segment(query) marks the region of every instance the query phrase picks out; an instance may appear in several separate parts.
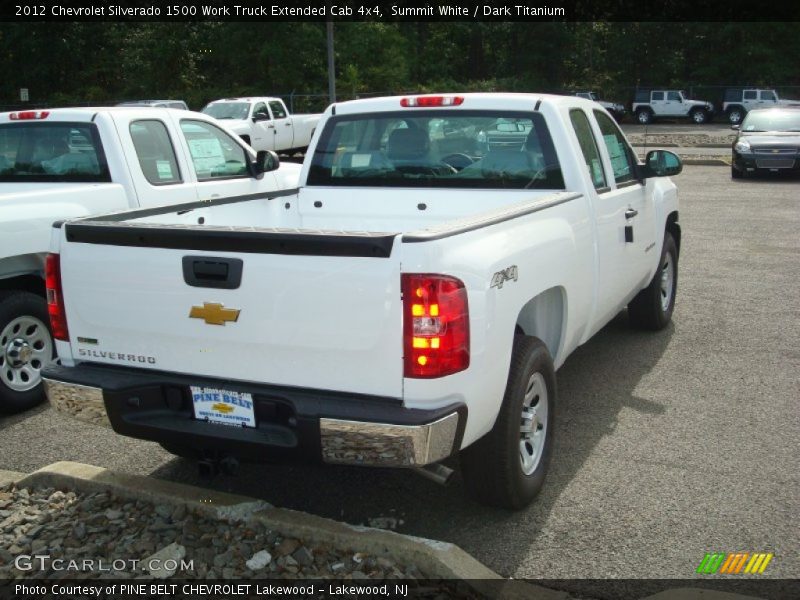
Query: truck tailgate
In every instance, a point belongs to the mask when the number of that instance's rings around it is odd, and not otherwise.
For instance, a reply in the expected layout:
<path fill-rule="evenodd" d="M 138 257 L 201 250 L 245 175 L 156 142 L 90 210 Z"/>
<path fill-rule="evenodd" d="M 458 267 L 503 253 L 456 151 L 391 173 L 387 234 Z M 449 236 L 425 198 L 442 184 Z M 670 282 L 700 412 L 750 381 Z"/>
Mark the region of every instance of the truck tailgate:
<path fill-rule="evenodd" d="M 346 246 L 335 255 L 312 252 L 320 245 L 306 245 L 307 253 L 288 252 L 278 241 L 269 246 L 277 253 L 248 250 L 236 252 L 219 250 L 225 238 L 218 239 L 213 251 L 198 249 L 197 242 L 206 232 L 191 232 L 193 236 L 180 236 L 181 231 L 165 233 L 181 238 L 159 242 L 160 247 L 137 247 L 129 234 L 123 245 L 102 242 L 102 227 L 90 241 L 70 233 L 72 225 L 66 224 L 67 237 L 80 242 L 61 240 L 61 274 L 73 359 L 234 380 L 395 397 L 402 397 L 402 314 L 399 252 L 388 236 L 386 256 L 364 256 Z M 218 278 L 220 265 L 233 265 L 230 259 L 242 261 L 240 285 L 232 290 L 206 286 Z M 201 287 L 188 284 L 184 272 L 185 256 L 191 272 L 198 269 Z"/>

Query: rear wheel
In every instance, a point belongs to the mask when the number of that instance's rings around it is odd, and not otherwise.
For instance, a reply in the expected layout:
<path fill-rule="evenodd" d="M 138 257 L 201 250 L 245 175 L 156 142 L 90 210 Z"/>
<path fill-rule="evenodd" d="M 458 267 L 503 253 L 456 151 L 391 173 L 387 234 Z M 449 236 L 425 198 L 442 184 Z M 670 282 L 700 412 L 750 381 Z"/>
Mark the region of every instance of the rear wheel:
<path fill-rule="evenodd" d="M 635 298 L 628 304 L 628 313 L 630 321 L 635 327 L 652 330 L 659 330 L 665 327 L 669 323 L 673 312 L 677 288 L 678 262 L 678 254 L 675 242 L 671 234 L 666 232 L 664 240 L 659 266 L 651 281 L 647 287 L 639 292 Z"/>
<path fill-rule="evenodd" d="M 731 125 L 740 124 L 743 119 L 745 115 L 744 110 L 739 107 L 732 107 L 728 112 L 728 118 Z"/>
<path fill-rule="evenodd" d="M 544 343 L 537 338 L 516 335 L 514 342 L 507 386 L 498 417 L 490 432 L 461 452 L 461 466 L 466 488 L 475 499 L 484 504 L 506 508 L 519 509 L 530 503 L 542 488 L 551 456 L 556 395 L 556 381 L 552 359 Z"/>
<path fill-rule="evenodd" d="M 646 109 L 639 109 L 636 113 L 636 118 L 639 124 L 649 124 L 652 120 L 652 114 L 650 110 Z"/>
<path fill-rule="evenodd" d="M 46 302 L 39 296 L 29 292 L 17 291 L 2 293 L 0 297 L 0 411 L 9 413 L 24 411 L 42 402 L 45 398 L 40 371 L 54 360 L 54 343 L 48 326 L 49 318 Z"/>

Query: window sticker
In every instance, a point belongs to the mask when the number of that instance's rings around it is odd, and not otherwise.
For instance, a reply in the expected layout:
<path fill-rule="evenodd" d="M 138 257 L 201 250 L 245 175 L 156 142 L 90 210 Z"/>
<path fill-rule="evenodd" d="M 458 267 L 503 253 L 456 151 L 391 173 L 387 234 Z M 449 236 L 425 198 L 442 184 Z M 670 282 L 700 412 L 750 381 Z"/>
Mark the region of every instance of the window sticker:
<path fill-rule="evenodd" d="M 165 179 L 169 180 L 173 178 L 173 173 L 171 165 L 168 160 L 156 160 L 156 166 L 157 172 L 159 179 Z"/>
<path fill-rule="evenodd" d="M 592 159 L 591 163 L 592 169 L 592 175 L 595 186 L 604 184 L 604 178 L 601 164 L 599 159 Z"/>
<path fill-rule="evenodd" d="M 604 135 L 604 141 L 608 150 L 615 177 L 628 174 L 629 170 L 629 165 L 624 150 L 623 146 L 614 134 L 610 134 L 608 135 Z"/>
<path fill-rule="evenodd" d="M 209 139 L 200 139 L 188 140 L 189 148 L 197 171 L 202 172 L 206 172 L 210 171 L 214 168 L 225 164 L 225 160 L 222 148 L 219 140 L 214 137 Z"/>
<path fill-rule="evenodd" d="M 370 163 L 371 155 L 369 154 L 353 154 L 351 158 L 351 166 L 355 168 L 364 167 L 368 167 Z"/>

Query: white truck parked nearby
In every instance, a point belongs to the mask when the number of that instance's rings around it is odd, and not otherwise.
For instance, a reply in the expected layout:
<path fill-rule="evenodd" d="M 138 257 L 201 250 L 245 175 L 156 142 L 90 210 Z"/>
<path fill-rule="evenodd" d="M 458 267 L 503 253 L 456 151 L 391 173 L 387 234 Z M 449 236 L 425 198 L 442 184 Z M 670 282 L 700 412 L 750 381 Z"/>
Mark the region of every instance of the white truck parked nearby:
<path fill-rule="evenodd" d="M 58 409 L 90 422 L 111 426 L 119 434 L 158 442 L 175 454 L 198 457 L 205 465 L 293 456 L 330 463 L 422 468 L 443 479 L 449 469 L 439 462 L 458 453 L 466 487 L 480 502 L 519 509 L 541 489 L 552 450 L 556 400 L 555 369 L 626 306 L 633 325 L 654 330 L 667 326 L 674 308 L 681 237 L 676 187 L 666 176 L 680 172 L 680 159 L 669 151 L 653 150 L 642 165 L 613 119 L 597 103 L 573 97 L 526 94 L 466 94 L 462 95 L 394 97 L 347 102 L 329 106 L 304 163 L 296 195 L 207 206 L 196 204 L 75 220 L 54 226 L 48 276 L 48 298 L 61 364 L 46 367 L 47 396 Z M 486 144 L 488 131 L 505 132 L 502 144 Z"/>
<path fill-rule="evenodd" d="M 201 111 L 223 122 L 257 151 L 270 150 L 280 153 L 292 154 L 304 151 L 308 146 L 322 114 L 290 115 L 284 103 L 280 98 L 268 97 L 246 97 L 216 100 L 206 105 Z"/>
<path fill-rule="evenodd" d="M 8 412 L 26 409 L 44 398 L 39 372 L 53 359 L 54 345 L 47 327 L 48 317 L 45 295 L 44 266 L 53 221 L 125 209 L 210 200 L 221 197 L 254 195 L 297 186 L 299 165 L 288 164 L 273 172 L 263 174 L 265 163 L 277 164 L 277 157 L 264 153 L 259 164 L 257 155 L 212 119 L 199 113 L 159 108 L 140 107 L 136 108 L 83 108 L 22 111 L 0 114 L 0 411 Z"/>

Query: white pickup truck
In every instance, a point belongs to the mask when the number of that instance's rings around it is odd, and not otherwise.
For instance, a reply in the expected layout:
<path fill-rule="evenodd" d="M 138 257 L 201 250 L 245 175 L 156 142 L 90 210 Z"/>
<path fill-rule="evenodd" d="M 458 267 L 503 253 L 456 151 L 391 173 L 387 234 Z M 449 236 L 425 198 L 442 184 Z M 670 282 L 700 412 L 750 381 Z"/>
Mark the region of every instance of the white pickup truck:
<path fill-rule="evenodd" d="M 246 97 L 216 100 L 206 105 L 201 111 L 223 122 L 257 151 L 268 150 L 291 155 L 297 152 L 305 151 L 309 145 L 322 114 L 290 115 L 284 103 L 280 98 L 268 97 Z"/>
<path fill-rule="evenodd" d="M 172 452 L 209 461 L 297 456 L 329 463 L 425 468 L 443 476 L 441 461 L 459 453 L 466 488 L 482 503 L 519 508 L 530 502 L 542 485 L 551 452 L 556 399 L 555 368 L 626 306 L 632 324 L 657 331 L 670 321 L 675 299 L 680 236 L 676 186 L 665 176 L 679 173 L 682 163 L 673 153 L 656 149 L 642 165 L 613 119 L 597 103 L 573 97 L 526 94 L 469 94 L 454 96 L 405 96 L 346 102 L 329 106 L 305 161 L 296 195 L 207 206 L 196 204 L 71 221 L 53 228 L 48 294 L 61 364 L 46 368 L 47 395 L 58 409 L 87 421 L 110 426 L 119 434 L 158 442 Z M 489 131 L 504 132 L 502 143 L 487 144 Z"/>
<path fill-rule="evenodd" d="M 118 210 L 208 200 L 225 196 L 247 196 L 296 187 L 300 168 L 290 163 L 267 175 L 257 168 L 257 155 L 207 115 L 185 111 L 141 107 L 137 108 L 85 108 L 21 111 L 0 114 L 0 411 L 23 410 L 44 399 L 39 371 L 52 360 L 54 347 L 47 325 L 48 319 L 45 298 L 44 266 L 53 221 Z M 278 158 L 264 154 L 261 159 L 275 162 Z"/>

